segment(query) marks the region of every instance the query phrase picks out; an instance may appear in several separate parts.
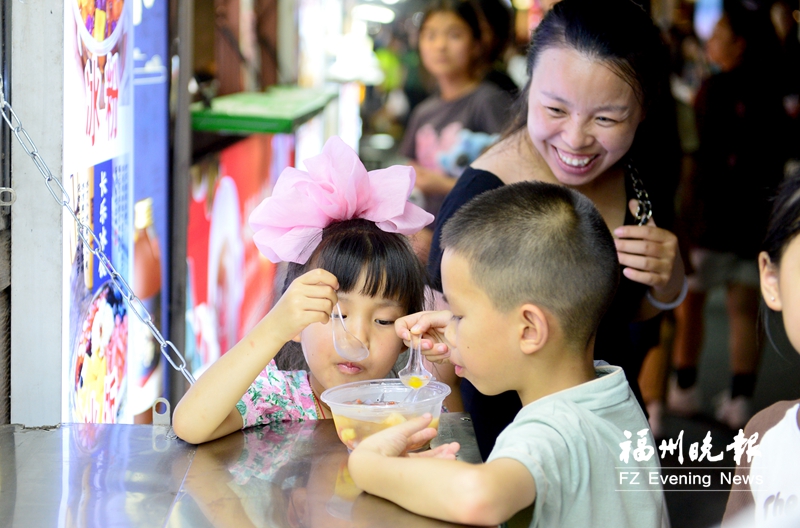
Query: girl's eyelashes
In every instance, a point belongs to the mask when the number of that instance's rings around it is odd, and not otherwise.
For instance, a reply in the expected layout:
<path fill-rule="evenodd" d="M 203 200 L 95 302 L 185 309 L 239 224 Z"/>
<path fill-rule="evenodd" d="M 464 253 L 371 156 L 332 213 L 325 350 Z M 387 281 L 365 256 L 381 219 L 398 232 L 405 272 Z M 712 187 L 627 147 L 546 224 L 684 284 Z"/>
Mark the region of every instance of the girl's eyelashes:
<path fill-rule="evenodd" d="M 456 323 L 461 321 L 460 320 L 464 317 L 453 314 L 451 317 L 451 321 L 456 322 Z"/>
<path fill-rule="evenodd" d="M 393 326 L 395 322 L 395 320 L 381 319 L 376 319 L 375 321 L 378 325 L 387 326 Z M 332 315 L 331 313 L 331 318 L 339 318 L 339 314 L 334 313 Z M 348 315 L 342 314 L 342 320 L 347 319 Z"/>
<path fill-rule="evenodd" d="M 564 114 L 564 110 L 555 107 L 551 107 L 545 106 L 546 110 L 551 114 L 555 116 L 560 116 Z"/>

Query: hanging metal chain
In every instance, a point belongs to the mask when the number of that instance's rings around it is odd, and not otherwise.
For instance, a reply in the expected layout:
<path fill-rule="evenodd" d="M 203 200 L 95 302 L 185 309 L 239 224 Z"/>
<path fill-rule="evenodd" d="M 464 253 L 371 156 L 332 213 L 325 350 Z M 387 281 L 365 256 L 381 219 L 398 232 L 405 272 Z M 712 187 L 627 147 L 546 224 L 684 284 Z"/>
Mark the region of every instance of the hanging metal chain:
<path fill-rule="evenodd" d="M 51 172 L 32 139 L 22 125 L 21 121 L 5 98 L 3 79 L 0 74 L 0 111 L 3 119 L 14 134 L 25 152 L 32 160 L 44 178 L 46 186 L 55 200 L 66 209 L 75 221 L 77 226 L 77 233 L 85 246 L 108 272 L 111 280 L 138 319 L 147 327 L 159 344 L 161 352 L 172 367 L 179 371 L 191 385 L 195 383 L 195 378 L 187 369 L 186 360 L 171 341 L 165 339 L 154 324 L 151 316 L 140 299 L 133 292 L 131 288 L 95 242 L 97 237 L 91 228 L 81 222 L 76 213 L 70 206 L 70 198 L 62 184 Z"/>
<path fill-rule="evenodd" d="M 652 216 L 652 205 L 648 194 L 643 183 L 639 177 L 638 172 L 632 160 L 628 157 L 627 167 L 629 176 L 632 181 L 632 186 L 638 202 L 637 211 L 635 217 L 639 226 L 646 225 Z"/>

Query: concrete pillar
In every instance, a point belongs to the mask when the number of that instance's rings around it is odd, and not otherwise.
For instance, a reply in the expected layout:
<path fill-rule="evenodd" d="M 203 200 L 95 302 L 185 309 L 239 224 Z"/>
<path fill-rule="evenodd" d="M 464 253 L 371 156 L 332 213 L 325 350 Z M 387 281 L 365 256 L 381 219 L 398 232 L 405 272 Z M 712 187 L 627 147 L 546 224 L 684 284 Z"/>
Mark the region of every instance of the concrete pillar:
<path fill-rule="evenodd" d="M 64 257 L 62 223 L 64 216 L 62 208 L 52 197 L 39 170 L 14 137 L 11 149 L 11 166 L 12 184 L 17 196 L 11 215 L 11 422 L 30 426 L 60 424 L 62 413 L 62 364 L 66 329 L 61 321 L 65 312 L 64 289 Z M 14 110 L 52 172 L 57 178 L 62 179 L 64 50 L 65 1 L 47 0 L 32 2 L 11 2 L 10 101 Z"/>

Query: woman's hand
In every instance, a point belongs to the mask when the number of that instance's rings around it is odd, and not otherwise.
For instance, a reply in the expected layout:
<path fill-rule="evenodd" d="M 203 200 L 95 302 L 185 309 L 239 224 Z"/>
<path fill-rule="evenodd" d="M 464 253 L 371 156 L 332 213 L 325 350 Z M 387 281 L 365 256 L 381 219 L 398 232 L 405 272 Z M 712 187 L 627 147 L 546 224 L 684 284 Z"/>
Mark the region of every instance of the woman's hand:
<path fill-rule="evenodd" d="M 652 217 L 645 226 L 623 225 L 614 230 L 616 248 L 620 264 L 623 268 L 623 274 L 630 280 L 651 286 L 653 290 L 652 295 L 660 301 L 667 303 L 676 299 L 680 293 L 685 275 L 683 264 L 680 254 L 677 237 L 670 231 L 657 227 Z M 628 203 L 634 213 L 638 206 L 638 201 L 634 199 Z"/>
<path fill-rule="evenodd" d="M 284 341 L 290 341 L 311 323 L 328 323 L 334 306 L 339 301 L 336 292 L 339 286 L 337 278 L 328 271 L 321 269 L 315 269 L 300 276 L 292 282 L 275 306 L 264 319 L 270 319 L 270 327 L 283 333 Z"/>
<path fill-rule="evenodd" d="M 449 345 L 444 337 L 445 331 L 452 317 L 452 313 L 446 310 L 441 311 L 423 311 L 400 318 L 395 321 L 395 329 L 397 334 L 407 346 L 411 346 L 412 334 L 419 336 L 421 352 L 427 360 L 433 363 L 444 363 L 450 355 L 450 349 Z"/>

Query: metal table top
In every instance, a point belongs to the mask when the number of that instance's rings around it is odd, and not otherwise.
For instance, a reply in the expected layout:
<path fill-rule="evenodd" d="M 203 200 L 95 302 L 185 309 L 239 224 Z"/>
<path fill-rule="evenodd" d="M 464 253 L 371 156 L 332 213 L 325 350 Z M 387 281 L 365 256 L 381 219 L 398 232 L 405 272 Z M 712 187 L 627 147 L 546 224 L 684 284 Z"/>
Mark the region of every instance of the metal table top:
<path fill-rule="evenodd" d="M 27 429 L 17 425 L 0 426 L 0 527 L 227 527 L 444 527 L 455 525 L 415 515 L 387 501 L 361 492 L 353 485 L 346 470 L 347 450 L 338 440 L 332 420 L 249 429 L 197 447 L 172 437 L 168 426 L 128 425 L 66 424 L 50 429 Z M 442 414 L 438 442 L 459 441 L 462 445 L 461 459 L 472 463 L 480 460 L 471 423 L 464 413 Z"/>

